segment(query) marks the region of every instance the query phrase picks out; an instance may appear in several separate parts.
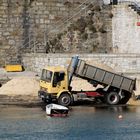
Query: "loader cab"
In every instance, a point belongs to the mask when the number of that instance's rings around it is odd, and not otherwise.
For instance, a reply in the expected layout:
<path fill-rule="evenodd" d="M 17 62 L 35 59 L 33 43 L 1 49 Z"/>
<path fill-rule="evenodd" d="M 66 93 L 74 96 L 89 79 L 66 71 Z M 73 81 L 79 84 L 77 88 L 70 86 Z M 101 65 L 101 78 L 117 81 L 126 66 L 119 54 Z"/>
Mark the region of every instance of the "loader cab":
<path fill-rule="evenodd" d="M 61 67 L 48 67 L 42 70 L 42 72 L 40 82 L 40 89 L 46 92 L 46 93 L 55 94 L 56 94 L 63 90 L 68 90 L 68 81 L 67 70 Z"/>

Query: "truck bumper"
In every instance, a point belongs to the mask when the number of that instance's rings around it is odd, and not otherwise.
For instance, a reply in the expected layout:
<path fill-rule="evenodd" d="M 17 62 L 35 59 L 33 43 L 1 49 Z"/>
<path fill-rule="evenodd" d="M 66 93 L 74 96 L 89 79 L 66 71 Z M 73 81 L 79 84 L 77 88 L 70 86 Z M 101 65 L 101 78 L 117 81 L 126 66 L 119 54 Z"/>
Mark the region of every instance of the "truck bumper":
<path fill-rule="evenodd" d="M 43 98 L 41 99 L 46 99 L 51 100 L 52 97 L 50 96 L 52 95 L 43 91 L 38 91 L 38 97 Z"/>
<path fill-rule="evenodd" d="M 38 91 L 38 97 L 43 99 L 44 100 L 53 101 L 51 100 L 56 100 L 57 96 L 56 95 L 58 94 L 52 93 L 48 93 L 44 91 L 39 90 L 41 91 Z"/>

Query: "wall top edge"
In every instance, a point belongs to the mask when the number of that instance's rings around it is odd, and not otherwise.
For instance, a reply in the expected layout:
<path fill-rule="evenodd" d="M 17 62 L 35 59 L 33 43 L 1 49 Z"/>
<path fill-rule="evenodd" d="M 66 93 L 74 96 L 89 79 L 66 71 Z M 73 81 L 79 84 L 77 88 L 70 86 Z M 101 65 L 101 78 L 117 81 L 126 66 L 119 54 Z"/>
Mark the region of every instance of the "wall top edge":
<path fill-rule="evenodd" d="M 115 57 L 115 56 L 118 57 L 122 57 L 120 56 L 125 57 L 129 56 L 136 57 L 140 57 L 140 53 L 132 53 L 128 54 L 124 53 L 117 53 L 119 54 L 110 53 L 106 54 L 100 53 L 91 54 L 87 53 L 80 54 L 76 54 L 64 53 L 66 54 L 57 53 L 53 54 L 55 53 L 50 54 L 52 53 L 47 54 L 43 53 L 35 53 L 37 54 L 31 53 L 25 53 L 27 54 L 22 54 L 23 57 L 31 56 L 32 58 L 33 56 L 38 57 L 36 56 L 41 57 L 42 56 L 43 57 L 47 57 L 45 56 L 50 57 L 71 57 L 77 55 L 80 57 L 89 57 L 87 56 L 92 57 L 96 56 L 94 57 L 99 56 L 108 56 L 112 57 L 110 56 Z"/>

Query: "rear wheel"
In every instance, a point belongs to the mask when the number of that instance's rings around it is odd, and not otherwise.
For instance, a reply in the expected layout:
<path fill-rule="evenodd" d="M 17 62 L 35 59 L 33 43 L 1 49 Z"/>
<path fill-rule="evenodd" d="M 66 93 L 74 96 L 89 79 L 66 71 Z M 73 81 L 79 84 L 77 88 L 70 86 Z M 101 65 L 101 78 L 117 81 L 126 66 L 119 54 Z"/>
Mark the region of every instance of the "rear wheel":
<path fill-rule="evenodd" d="M 62 93 L 58 99 L 58 102 L 59 104 L 64 106 L 68 106 L 72 103 L 72 99 L 70 95 L 67 93 L 63 93 L 63 95 Z"/>
<path fill-rule="evenodd" d="M 120 98 L 117 92 L 111 92 L 107 94 L 106 97 L 106 103 L 111 105 L 115 105 L 119 103 L 120 99 Z"/>

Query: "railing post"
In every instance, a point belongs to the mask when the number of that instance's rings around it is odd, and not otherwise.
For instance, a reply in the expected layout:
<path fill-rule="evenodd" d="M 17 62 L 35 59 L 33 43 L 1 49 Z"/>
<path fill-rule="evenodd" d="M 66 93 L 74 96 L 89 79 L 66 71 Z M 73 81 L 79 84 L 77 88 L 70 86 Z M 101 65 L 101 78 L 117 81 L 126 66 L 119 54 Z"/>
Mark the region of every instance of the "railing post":
<path fill-rule="evenodd" d="M 34 38 L 33 41 L 34 39 L 33 43 L 34 51 L 34 55 L 36 52 L 35 48 L 36 50 L 35 44 L 35 36 Z"/>
<path fill-rule="evenodd" d="M 29 38 L 28 36 L 29 40 L 29 49 L 31 53 L 31 46 L 30 37 L 30 33 L 28 34 Z"/>

